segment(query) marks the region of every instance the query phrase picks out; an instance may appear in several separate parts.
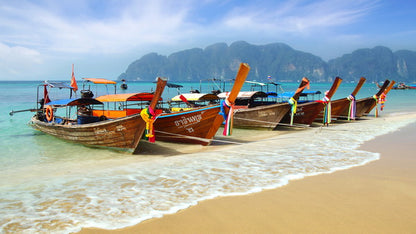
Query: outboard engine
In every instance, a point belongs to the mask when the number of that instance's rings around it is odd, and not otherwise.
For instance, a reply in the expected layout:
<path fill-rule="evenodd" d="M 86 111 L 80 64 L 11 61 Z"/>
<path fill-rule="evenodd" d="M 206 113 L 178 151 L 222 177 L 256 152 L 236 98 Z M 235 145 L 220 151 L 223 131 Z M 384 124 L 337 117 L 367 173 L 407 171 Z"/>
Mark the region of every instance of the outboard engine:
<path fill-rule="evenodd" d="M 81 90 L 81 98 L 92 98 L 94 95 L 92 91 L 88 90 Z"/>

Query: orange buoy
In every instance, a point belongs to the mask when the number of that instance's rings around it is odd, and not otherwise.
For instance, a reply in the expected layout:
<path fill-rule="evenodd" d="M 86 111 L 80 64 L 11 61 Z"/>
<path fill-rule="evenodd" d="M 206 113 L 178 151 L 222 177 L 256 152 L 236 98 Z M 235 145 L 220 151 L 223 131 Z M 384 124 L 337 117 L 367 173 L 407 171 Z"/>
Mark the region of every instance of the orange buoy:
<path fill-rule="evenodd" d="M 46 118 L 50 123 L 53 119 L 53 111 L 52 107 L 48 105 L 46 108 L 45 115 L 46 113 Z"/>

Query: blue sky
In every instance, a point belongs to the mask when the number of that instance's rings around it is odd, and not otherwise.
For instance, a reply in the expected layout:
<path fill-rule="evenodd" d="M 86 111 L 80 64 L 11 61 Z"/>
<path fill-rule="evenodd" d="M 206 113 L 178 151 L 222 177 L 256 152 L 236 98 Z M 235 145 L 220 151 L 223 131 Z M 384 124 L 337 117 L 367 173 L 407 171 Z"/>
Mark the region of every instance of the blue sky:
<path fill-rule="evenodd" d="M 295 49 L 313 53 L 327 61 L 360 48 L 372 48 L 379 45 L 387 46 L 394 51 L 404 49 L 416 51 L 416 0 L 390 0 L 261 0 L 150 0 L 44 0 L 31 1 L 15 0 L 0 0 L 0 80 L 55 80 L 70 79 L 71 67 L 75 63 L 75 75 L 78 80 L 84 77 L 97 77 L 115 79 L 124 71 L 131 62 L 150 52 L 166 55 L 181 50 L 198 47 L 203 48 L 218 42 L 230 43 L 241 40 L 258 45 L 280 42 L 285 43 Z"/>

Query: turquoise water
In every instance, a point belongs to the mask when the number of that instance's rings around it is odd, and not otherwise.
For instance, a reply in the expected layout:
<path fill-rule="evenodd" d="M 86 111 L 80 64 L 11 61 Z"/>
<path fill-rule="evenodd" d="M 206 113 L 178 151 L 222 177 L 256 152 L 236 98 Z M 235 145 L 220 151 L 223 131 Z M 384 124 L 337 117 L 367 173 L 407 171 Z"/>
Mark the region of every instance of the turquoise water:
<path fill-rule="evenodd" d="M 295 131 L 278 130 L 273 132 L 267 131 L 234 130 L 234 135 L 228 138 L 218 135 L 213 145 L 209 147 L 143 143 L 143 153 L 138 155 L 130 155 L 102 149 L 94 149 L 66 142 L 33 130 L 27 124 L 33 113 L 24 112 L 9 116 L 9 111 L 34 108 L 38 82 L 0 82 L 0 168 L 2 172 L 0 187 L 0 233 L 67 233 L 77 231 L 82 227 L 119 228 L 135 224 L 149 218 L 175 212 L 203 200 L 215 197 L 250 193 L 281 186 L 296 178 L 334 171 L 364 164 L 378 158 L 379 154 L 356 150 L 360 144 L 379 135 L 394 131 L 408 124 L 416 124 L 416 90 L 392 90 L 388 95 L 385 109 L 377 119 L 372 117 L 346 124 L 334 124 L 327 128 L 318 127 Z M 342 83 L 333 99 L 347 97 L 354 88 L 356 84 Z M 156 86 L 152 83 L 130 83 L 127 92 L 148 91 Z M 376 84 L 365 84 L 356 98 L 370 97 L 377 92 Z M 330 88 L 330 83 L 311 84 L 311 89 L 324 91 Z M 186 92 L 192 89 L 201 89 L 199 83 L 185 83 L 181 91 Z M 177 94 L 177 89 L 166 89 L 163 97 L 167 99 Z M 283 83 L 283 88 L 288 91 L 296 89 L 297 83 Z M 211 84 L 204 84 L 201 91 L 209 91 L 213 89 Z M 107 88 L 100 88 L 98 94 L 106 94 Z M 246 142 L 242 144 L 228 144 L 224 141 Z M 60 96 L 59 91 L 50 95 Z"/>

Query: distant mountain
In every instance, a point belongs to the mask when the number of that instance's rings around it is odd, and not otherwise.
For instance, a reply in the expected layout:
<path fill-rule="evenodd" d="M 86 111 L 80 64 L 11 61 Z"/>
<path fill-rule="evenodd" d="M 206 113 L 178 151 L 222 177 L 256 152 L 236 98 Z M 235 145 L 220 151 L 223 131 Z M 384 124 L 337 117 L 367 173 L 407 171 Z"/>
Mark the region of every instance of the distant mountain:
<path fill-rule="evenodd" d="M 338 75 L 346 81 L 356 81 L 362 76 L 366 77 L 368 81 L 380 81 L 386 79 L 409 82 L 416 81 L 416 52 L 405 50 L 398 51 L 393 53 L 389 48 L 378 46 L 372 49 L 360 49 L 327 62 L 312 54 L 296 50 L 283 43 L 276 43 L 264 45 L 253 45 L 243 41 L 233 42 L 230 46 L 224 43 L 213 44 L 204 49 L 196 48 L 176 52 L 166 57 L 155 53 L 148 54 L 130 64 L 125 73 L 121 74 L 118 79 L 149 81 L 153 81 L 158 76 L 168 77 L 170 81 L 198 81 L 211 78 L 220 78 L 229 79 L 234 78 L 241 62 L 249 63 L 251 70 L 247 79 L 265 81 L 270 74 L 276 81 L 296 81 L 305 76 L 313 82 L 321 82 L 330 81 Z"/>
<path fill-rule="evenodd" d="M 404 50 L 398 51 L 393 53 L 388 47 L 377 46 L 372 49 L 359 49 L 350 54 L 343 55 L 342 57 L 331 60 L 328 63 L 328 74 L 340 74 L 340 77 L 349 80 L 358 80 L 361 75 L 372 81 L 378 81 L 388 79 L 399 81 L 406 81 L 408 82 L 416 80 L 416 52 Z"/>

